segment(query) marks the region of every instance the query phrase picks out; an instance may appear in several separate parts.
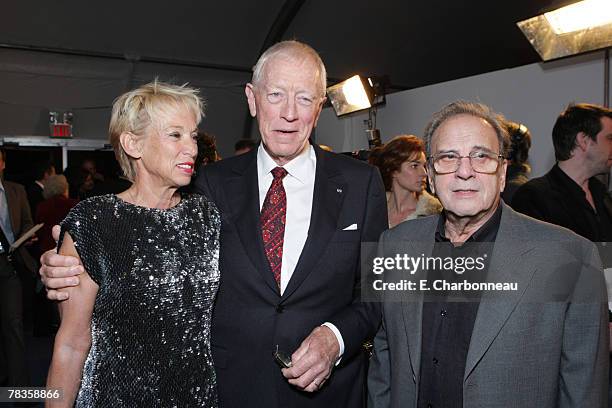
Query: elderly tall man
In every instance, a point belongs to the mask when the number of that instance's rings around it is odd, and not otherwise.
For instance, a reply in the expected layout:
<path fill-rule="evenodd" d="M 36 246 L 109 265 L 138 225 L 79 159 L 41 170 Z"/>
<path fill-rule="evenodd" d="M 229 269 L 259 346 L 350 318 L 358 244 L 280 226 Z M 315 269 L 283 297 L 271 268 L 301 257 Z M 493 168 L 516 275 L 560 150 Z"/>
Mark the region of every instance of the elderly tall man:
<path fill-rule="evenodd" d="M 446 407 L 505 407 L 562 408 L 569 407 L 607 407 L 608 348 L 606 294 L 600 260 L 593 244 L 565 229 L 535 220 L 514 211 L 499 199 L 505 185 L 506 161 L 504 157 L 507 135 L 497 115 L 484 105 L 455 101 L 433 116 L 425 134 L 431 187 L 444 207 L 442 214 L 408 222 L 384 233 L 379 244 L 379 255 L 391 258 L 402 251 L 425 258 L 413 275 L 423 278 L 426 290 L 400 293 L 384 293 L 383 322 L 374 342 L 375 353 L 371 364 L 368 381 L 370 407 Z M 444 254 L 451 260 L 449 268 L 428 261 Z M 466 270 L 466 254 L 472 257 L 472 270 Z M 394 279 L 396 272 L 390 271 L 386 279 Z M 482 268 L 474 268 L 480 258 Z"/>
<path fill-rule="evenodd" d="M 359 302 L 361 241 L 376 241 L 386 226 L 386 205 L 382 180 L 374 168 L 349 158 L 323 151 L 308 141 L 325 102 L 326 70 L 316 51 L 301 42 L 286 41 L 274 45 L 261 56 L 255 67 L 252 80 L 245 89 L 251 115 L 257 117 L 262 144 L 250 152 L 212 164 L 196 180 L 196 188 L 213 200 L 222 213 L 221 283 L 215 308 L 212 330 L 212 344 L 221 407 L 362 407 L 366 356 L 360 350 L 363 340 L 374 335 L 381 319 L 378 305 Z M 43 256 L 42 276 L 65 276 L 80 268 L 60 268 L 70 262 L 51 253 Z M 292 367 L 281 370 L 273 358 L 276 348 L 292 356 Z M 57 288 L 68 285 L 66 279 L 45 279 L 47 286 Z M 58 297 L 58 293 L 51 291 L 49 296 Z"/>

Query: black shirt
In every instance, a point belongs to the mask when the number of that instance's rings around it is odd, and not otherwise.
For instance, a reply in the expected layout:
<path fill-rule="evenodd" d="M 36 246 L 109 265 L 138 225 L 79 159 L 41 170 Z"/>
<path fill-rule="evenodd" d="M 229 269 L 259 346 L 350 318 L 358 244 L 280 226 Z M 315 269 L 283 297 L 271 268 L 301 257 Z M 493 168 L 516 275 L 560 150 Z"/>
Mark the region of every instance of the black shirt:
<path fill-rule="evenodd" d="M 612 242 L 612 200 L 605 187 L 596 177 L 589 180 L 589 187 L 595 206 L 595 210 L 586 199 L 586 194 L 578 184 L 556 165 L 544 176 L 531 180 L 519 188 L 512 201 L 512 207 L 518 211 L 541 220 L 565 227 L 586 238 L 593 242 Z"/>
<path fill-rule="evenodd" d="M 461 408 L 463 399 L 463 381 L 466 362 L 472 332 L 478 310 L 481 293 L 476 291 L 429 291 L 424 299 L 422 321 L 422 338 L 418 408 Z M 436 243 L 432 252 L 432 257 L 452 258 L 467 257 L 484 257 L 484 268 L 478 271 L 474 270 L 459 274 L 453 271 L 439 270 L 428 271 L 428 279 L 431 289 L 433 280 L 443 280 L 449 282 L 485 282 L 491 255 L 501 220 L 501 204 L 492 217 L 460 246 L 454 246 L 445 236 L 445 214 L 441 213 L 435 235 Z"/>

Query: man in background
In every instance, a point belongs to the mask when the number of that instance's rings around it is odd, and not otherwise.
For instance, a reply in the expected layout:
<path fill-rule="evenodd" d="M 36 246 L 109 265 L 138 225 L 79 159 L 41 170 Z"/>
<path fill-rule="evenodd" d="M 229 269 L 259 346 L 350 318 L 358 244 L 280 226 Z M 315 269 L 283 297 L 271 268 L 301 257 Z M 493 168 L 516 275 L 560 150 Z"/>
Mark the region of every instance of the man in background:
<path fill-rule="evenodd" d="M 513 209 L 541 220 L 565 227 L 594 242 L 612 242 L 612 200 L 605 185 L 594 176 L 607 174 L 612 166 L 612 110 L 600 106 L 588 104 L 572 104 L 559 115 L 553 129 L 552 136 L 557 163 L 553 167 L 546 175 L 531 180 L 518 189 L 512 201 Z"/>
<path fill-rule="evenodd" d="M 27 195 L 30 208 L 33 214 L 35 213 L 37 206 L 43 199 L 44 182 L 51 176 L 57 174 L 54 165 L 49 162 L 44 161 L 35 164 L 34 169 L 34 180 L 27 188 Z"/>
<path fill-rule="evenodd" d="M 21 279 L 18 272 L 32 274 L 36 273 L 36 267 L 34 261 L 22 246 L 9 256 L 9 248 L 12 243 L 33 226 L 31 214 L 25 189 L 22 185 L 4 180 L 0 176 L 0 323 L 0 331 L 2 338 L 2 352 L 7 365 L 8 379 L 8 386 L 24 386 L 29 385 L 29 377 L 26 363 L 23 321 L 23 292 Z M 6 164 L 6 152 L 0 148 L 0 173 L 3 174 Z"/>

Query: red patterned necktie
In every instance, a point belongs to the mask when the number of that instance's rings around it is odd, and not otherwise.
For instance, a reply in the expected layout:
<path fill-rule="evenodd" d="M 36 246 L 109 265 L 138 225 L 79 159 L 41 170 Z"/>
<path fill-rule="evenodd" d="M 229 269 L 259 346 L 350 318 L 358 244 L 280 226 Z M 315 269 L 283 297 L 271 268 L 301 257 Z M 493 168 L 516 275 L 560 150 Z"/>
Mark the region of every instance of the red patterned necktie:
<path fill-rule="evenodd" d="M 262 208 L 260 218 L 265 252 L 276 282 L 280 289 L 281 280 L 281 272 L 283 248 L 287 206 L 286 193 L 282 181 L 288 173 L 283 167 L 277 167 L 271 170 L 273 177 L 272 183 L 266 195 Z"/>

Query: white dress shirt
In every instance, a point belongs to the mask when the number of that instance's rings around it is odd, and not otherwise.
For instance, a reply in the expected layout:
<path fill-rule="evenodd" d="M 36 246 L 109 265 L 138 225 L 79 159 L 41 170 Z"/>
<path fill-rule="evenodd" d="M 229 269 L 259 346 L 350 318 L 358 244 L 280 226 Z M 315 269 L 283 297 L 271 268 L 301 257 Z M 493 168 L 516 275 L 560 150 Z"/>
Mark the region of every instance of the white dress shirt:
<path fill-rule="evenodd" d="M 308 231 L 310 226 L 316 170 L 316 155 L 313 147 L 309 146 L 298 156 L 283 166 L 288 173 L 283 180 L 283 185 L 286 193 L 287 205 L 281 271 L 280 293 L 283 294 L 292 276 L 308 236 Z M 271 170 L 278 166 L 266 151 L 261 143 L 257 155 L 257 165 L 260 212 L 267 193 L 273 181 Z M 344 351 L 344 342 L 338 329 L 330 322 L 322 323 L 333 331 L 340 346 L 340 357 Z"/>

